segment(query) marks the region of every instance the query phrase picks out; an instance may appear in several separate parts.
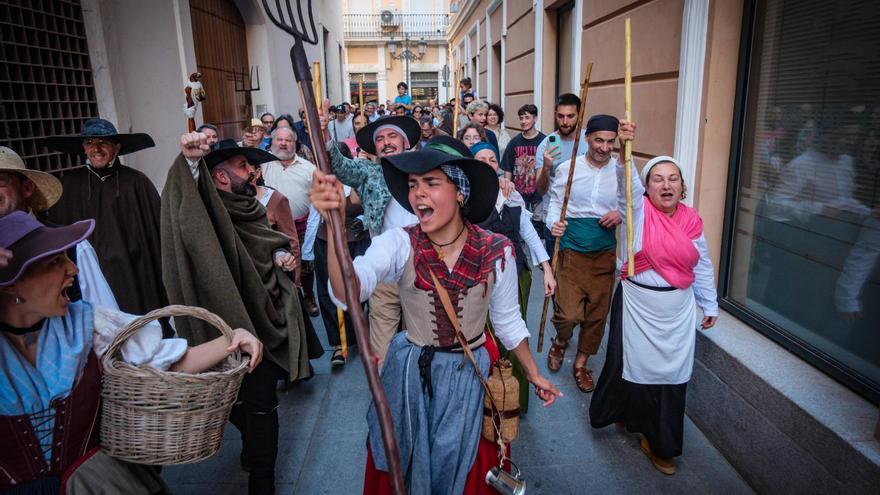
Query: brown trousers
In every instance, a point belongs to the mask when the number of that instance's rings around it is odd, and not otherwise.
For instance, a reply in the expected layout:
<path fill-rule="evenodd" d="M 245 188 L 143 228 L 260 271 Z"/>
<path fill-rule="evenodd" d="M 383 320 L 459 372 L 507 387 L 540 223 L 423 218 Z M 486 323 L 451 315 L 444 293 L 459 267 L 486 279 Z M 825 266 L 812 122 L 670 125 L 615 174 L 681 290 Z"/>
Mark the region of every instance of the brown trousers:
<path fill-rule="evenodd" d="M 578 340 L 578 351 L 590 355 L 596 354 L 601 342 L 610 305 L 614 281 L 616 255 L 614 251 L 606 251 L 591 253 L 583 253 L 571 250 L 560 251 L 557 272 L 557 287 L 552 322 L 556 330 L 558 340 L 567 342 L 572 338 L 574 327 L 580 325 Z"/>

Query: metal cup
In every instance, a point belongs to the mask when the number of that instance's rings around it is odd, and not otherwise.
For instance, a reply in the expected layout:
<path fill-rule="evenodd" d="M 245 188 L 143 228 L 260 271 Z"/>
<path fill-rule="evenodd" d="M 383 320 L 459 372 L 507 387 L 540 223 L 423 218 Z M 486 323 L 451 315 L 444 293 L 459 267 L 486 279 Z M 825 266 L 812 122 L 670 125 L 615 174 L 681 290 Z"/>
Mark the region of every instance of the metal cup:
<path fill-rule="evenodd" d="M 524 495 L 526 492 L 526 482 L 521 477 L 521 473 L 518 467 L 511 460 L 510 464 L 516 473 L 512 474 L 505 471 L 499 466 L 494 467 L 489 470 L 486 475 L 486 483 L 498 492 L 504 495 Z"/>

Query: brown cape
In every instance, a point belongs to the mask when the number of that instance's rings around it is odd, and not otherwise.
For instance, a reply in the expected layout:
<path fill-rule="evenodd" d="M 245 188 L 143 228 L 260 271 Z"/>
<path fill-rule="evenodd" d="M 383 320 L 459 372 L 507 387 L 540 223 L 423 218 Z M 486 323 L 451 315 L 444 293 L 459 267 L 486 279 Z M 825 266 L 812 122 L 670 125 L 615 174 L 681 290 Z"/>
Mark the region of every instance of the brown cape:
<path fill-rule="evenodd" d="M 195 182 L 186 159 L 180 154 L 170 168 L 161 199 L 162 270 L 169 299 L 173 303 L 203 307 L 219 315 L 231 326 L 253 330 L 263 343 L 266 357 L 286 370 L 291 381 L 310 376 L 302 311 L 291 279 L 273 263 L 273 253 L 278 249 L 290 249 L 289 238 L 269 228 L 265 211 L 255 198 L 231 194 L 216 190 L 204 162 L 199 163 L 199 179 Z M 217 333 L 199 321 L 182 318 L 174 321 L 180 335 L 199 343 L 214 337 Z"/>
<path fill-rule="evenodd" d="M 86 167 L 66 172 L 60 177 L 64 189 L 60 200 L 45 213 L 45 219 L 53 223 L 66 225 L 88 218 L 95 218 L 96 226 L 90 240 L 95 249 L 101 269 L 122 311 L 133 314 L 143 314 L 168 304 L 161 278 L 161 259 L 159 235 L 160 225 L 160 198 L 154 185 L 142 172 L 122 165 L 118 160 L 113 167 L 114 172 L 102 179 Z"/>

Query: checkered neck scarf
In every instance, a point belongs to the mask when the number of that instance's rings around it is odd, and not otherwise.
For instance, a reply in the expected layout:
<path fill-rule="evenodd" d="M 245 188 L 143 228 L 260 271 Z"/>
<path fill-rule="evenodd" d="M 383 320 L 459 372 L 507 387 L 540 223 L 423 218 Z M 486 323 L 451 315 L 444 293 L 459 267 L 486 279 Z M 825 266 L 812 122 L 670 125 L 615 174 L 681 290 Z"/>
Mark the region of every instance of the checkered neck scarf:
<path fill-rule="evenodd" d="M 496 261 L 502 260 L 502 270 L 505 269 L 504 248 L 513 246 L 506 237 L 486 231 L 466 221 L 467 239 L 459 257 L 452 271 L 448 270 L 446 265 L 439 257 L 430 240 L 418 224 L 406 228 L 413 248 L 413 261 L 416 274 L 415 287 L 424 290 L 434 290 L 430 272 L 434 273 L 442 285 L 450 292 L 450 296 L 456 301 L 460 292 L 480 284 L 484 284 L 484 297 L 488 284 L 488 277 L 494 270 Z"/>

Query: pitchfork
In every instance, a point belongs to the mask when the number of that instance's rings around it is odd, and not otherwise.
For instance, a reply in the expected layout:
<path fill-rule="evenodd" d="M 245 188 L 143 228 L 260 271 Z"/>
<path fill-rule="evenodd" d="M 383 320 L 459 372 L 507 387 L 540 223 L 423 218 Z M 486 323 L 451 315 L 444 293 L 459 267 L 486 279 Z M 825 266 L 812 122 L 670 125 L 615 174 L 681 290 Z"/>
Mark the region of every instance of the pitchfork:
<path fill-rule="evenodd" d="M 360 301 L 359 292 L 354 277 L 355 273 L 343 229 L 344 221 L 339 210 L 330 210 L 332 238 L 340 263 L 343 276 L 346 300 L 360 347 L 362 361 L 381 427 L 388 467 L 394 493 L 401 495 L 405 493 L 405 489 L 390 411 L 369 341 L 367 322 Z M 318 44 L 317 31 L 314 19 L 311 0 L 274 0 L 274 10 L 268 0 L 261 0 L 267 15 L 275 25 L 292 36 L 294 41 L 290 54 L 294 75 L 302 95 L 309 133 L 313 141 L 313 149 L 319 169 L 326 174 L 332 173 L 319 122 L 319 115 L 312 85 L 312 76 L 303 43 Z M 296 4 L 295 12 L 291 5 L 292 1 Z M 306 13 L 302 8 L 306 2 Z"/>

